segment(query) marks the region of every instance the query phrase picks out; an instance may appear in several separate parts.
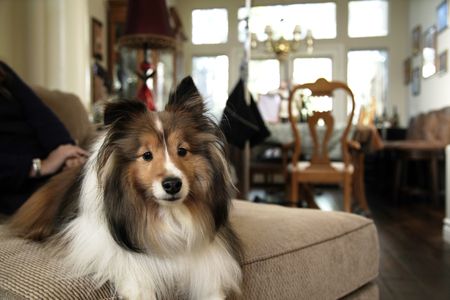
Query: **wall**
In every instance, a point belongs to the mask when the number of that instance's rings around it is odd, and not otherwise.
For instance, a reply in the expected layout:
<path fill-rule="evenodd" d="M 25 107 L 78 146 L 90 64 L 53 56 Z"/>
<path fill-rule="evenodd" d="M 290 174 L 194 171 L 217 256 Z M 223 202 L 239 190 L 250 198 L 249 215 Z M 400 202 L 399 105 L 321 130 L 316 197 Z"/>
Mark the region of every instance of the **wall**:
<path fill-rule="evenodd" d="M 436 74 L 429 78 L 425 79 L 421 78 L 421 90 L 419 95 L 414 96 L 409 88 L 407 91 L 408 95 L 407 100 L 408 116 L 413 116 L 419 113 L 441 108 L 450 105 L 450 70 L 444 74 Z M 433 25 L 437 23 L 436 8 L 443 0 L 410 0 L 410 4 L 409 13 L 410 17 L 409 22 L 409 46 L 412 42 L 411 39 L 412 31 L 415 26 L 420 25 L 423 32 Z M 438 56 L 444 49 L 449 49 L 450 41 L 450 29 L 446 29 L 442 33 L 438 33 L 437 42 Z M 413 58 L 413 67 L 420 67 L 421 63 L 421 57 L 419 55 Z M 408 55 L 412 54 L 410 49 Z"/>
<path fill-rule="evenodd" d="M 25 18 L 18 17 L 25 11 L 26 2 L 22 1 L 0 0 L 0 59 L 3 60 L 12 66 L 20 74 L 24 74 L 26 65 L 23 59 L 26 47 L 26 36 L 24 33 L 26 28 L 25 23 Z"/>
<path fill-rule="evenodd" d="M 408 0 L 400 0 L 390 1 L 389 24 L 389 35 L 385 37 L 371 38 L 347 38 L 347 26 L 348 10 L 347 0 L 336 0 L 337 6 L 337 39 L 316 41 L 313 55 L 329 53 L 333 58 L 334 64 L 333 79 L 346 81 L 347 55 L 347 50 L 386 49 L 389 54 L 389 79 L 387 101 L 386 105 L 389 114 L 395 104 L 399 110 L 401 124 L 406 124 L 407 120 L 406 116 L 407 110 L 405 103 L 407 96 L 407 91 L 403 83 L 403 59 L 407 56 L 409 47 L 408 30 Z M 193 45 L 189 40 L 185 44 L 184 50 L 185 70 L 190 73 L 192 56 L 199 55 L 224 54 L 228 55 L 230 63 L 229 90 L 233 87 L 239 75 L 239 65 L 242 57 L 243 47 L 238 41 L 237 34 L 237 10 L 244 5 L 244 1 L 240 0 L 217 1 L 199 0 L 179 1 L 177 5 L 186 31 L 190 37 L 191 31 L 191 10 L 197 8 L 228 8 L 228 16 L 236 16 L 235 18 L 229 17 L 229 37 L 226 45 Z M 307 1 L 281 0 L 259 0 L 252 2 L 252 6 L 309 2 L 330 2 L 314 0 Z"/>
<path fill-rule="evenodd" d="M 9 64 L 27 82 L 32 85 L 40 85 L 52 89 L 58 89 L 78 95 L 86 107 L 90 108 L 91 90 L 91 77 L 90 73 L 91 57 L 91 16 L 94 16 L 103 23 L 105 36 L 104 45 L 104 62 L 106 62 L 106 4 L 106 0 L 23 0 L 19 1 L 13 0 L 0 0 L 0 58 Z"/>

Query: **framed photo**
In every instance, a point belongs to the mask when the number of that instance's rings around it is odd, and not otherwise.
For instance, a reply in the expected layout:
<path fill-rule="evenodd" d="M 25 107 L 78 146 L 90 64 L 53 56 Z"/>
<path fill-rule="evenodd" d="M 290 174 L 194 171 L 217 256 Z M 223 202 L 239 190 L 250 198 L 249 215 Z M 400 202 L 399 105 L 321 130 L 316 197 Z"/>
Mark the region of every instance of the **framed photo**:
<path fill-rule="evenodd" d="M 94 18 L 92 18 L 92 23 L 91 21 L 92 26 L 91 41 L 92 53 L 92 57 L 96 59 L 101 61 L 102 60 L 103 46 L 103 24 L 98 20 Z"/>
<path fill-rule="evenodd" d="M 437 33 L 436 26 L 433 25 L 426 30 L 424 34 L 423 46 L 422 51 L 423 62 L 422 69 L 422 74 L 423 78 L 428 78 L 435 74 L 437 70 L 436 63 L 437 65 Z"/>
<path fill-rule="evenodd" d="M 412 70 L 411 86 L 411 90 L 413 95 L 416 96 L 420 94 L 420 80 L 421 78 L 420 73 L 420 69 L 418 68 L 414 68 L 413 72 Z"/>
<path fill-rule="evenodd" d="M 413 55 L 418 55 L 421 49 L 421 34 L 422 36 L 421 26 L 419 25 L 414 28 L 412 32 L 412 51 Z"/>
<path fill-rule="evenodd" d="M 447 0 L 444 0 L 437 8 L 437 30 L 439 33 L 446 29 L 448 25 L 448 5 Z"/>
<path fill-rule="evenodd" d="M 447 56 L 448 51 L 446 50 L 439 54 L 438 65 L 439 73 L 442 74 L 446 73 L 447 72 L 447 68 L 448 54 Z"/>
<path fill-rule="evenodd" d="M 407 85 L 411 82 L 411 57 L 407 57 L 409 58 L 405 59 L 403 64 L 404 70 L 404 84 Z"/>

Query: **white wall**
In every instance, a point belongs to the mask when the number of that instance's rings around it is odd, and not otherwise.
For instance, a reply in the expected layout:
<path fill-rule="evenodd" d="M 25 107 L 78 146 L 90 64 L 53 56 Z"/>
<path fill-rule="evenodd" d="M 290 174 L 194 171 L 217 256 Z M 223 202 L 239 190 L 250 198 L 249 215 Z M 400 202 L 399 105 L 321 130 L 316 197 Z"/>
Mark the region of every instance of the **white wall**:
<path fill-rule="evenodd" d="M 419 96 L 413 96 L 409 88 L 407 92 L 409 96 L 407 100 L 408 106 L 408 116 L 413 116 L 419 113 L 441 108 L 450 105 L 450 70 L 443 74 L 436 74 L 429 78 L 425 79 L 421 78 L 421 90 Z M 410 16 L 409 23 L 409 46 L 411 42 L 412 31 L 415 26 L 420 25 L 422 29 L 422 33 L 437 22 L 437 14 L 436 9 L 443 0 L 410 0 L 410 8 L 409 12 Z M 438 33 L 437 42 L 438 55 L 445 49 L 449 50 L 450 40 L 450 29 L 446 29 L 442 33 Z M 413 67 L 421 67 L 421 56 L 418 55 L 413 58 Z M 412 55 L 410 50 L 407 55 Z"/>
<path fill-rule="evenodd" d="M 25 2 L 23 1 L 0 0 L 0 59 L 5 61 L 16 69 L 19 74 L 24 74 L 26 64 L 23 59 L 25 51 L 26 39 L 24 32 L 25 32 L 25 18 L 19 16 L 25 11 Z"/>
<path fill-rule="evenodd" d="M 107 31 L 106 12 L 107 0 L 0 0 L 0 59 L 7 63 L 28 83 L 32 85 L 40 85 L 52 89 L 58 89 L 78 95 L 88 109 L 90 107 L 91 95 L 91 77 L 90 73 L 91 57 L 91 16 L 94 16 L 103 23 L 105 36 L 104 45 L 104 61 L 106 65 L 106 35 Z"/>
<path fill-rule="evenodd" d="M 403 60 L 408 54 L 409 45 L 408 30 L 408 0 L 390 0 L 389 35 L 385 37 L 371 38 L 348 38 L 347 33 L 347 4 L 348 0 L 336 0 L 337 6 L 337 39 L 316 41 L 313 56 L 319 53 L 332 55 L 334 63 L 333 79 L 346 81 L 347 55 L 347 50 L 384 49 L 388 50 L 389 60 L 389 77 L 387 101 L 386 106 L 390 114 L 394 105 L 398 107 L 399 111 L 401 124 L 405 125 L 407 121 L 405 101 L 407 97 L 407 90 L 403 84 Z M 179 1 L 177 6 L 187 34 L 191 36 L 191 10 L 197 8 L 227 8 L 229 17 L 229 31 L 228 42 L 224 45 L 193 45 L 190 41 L 186 41 L 184 49 L 185 69 L 190 74 L 192 56 L 201 55 L 223 54 L 228 55 L 230 64 L 229 89 L 233 87 L 239 76 L 239 65 L 242 57 L 243 49 L 237 38 L 237 10 L 244 5 L 244 0 L 215 1 L 205 0 L 192 0 L 190 1 Z M 309 2 L 330 2 L 323 0 L 274 0 L 253 0 L 252 6 Z"/>

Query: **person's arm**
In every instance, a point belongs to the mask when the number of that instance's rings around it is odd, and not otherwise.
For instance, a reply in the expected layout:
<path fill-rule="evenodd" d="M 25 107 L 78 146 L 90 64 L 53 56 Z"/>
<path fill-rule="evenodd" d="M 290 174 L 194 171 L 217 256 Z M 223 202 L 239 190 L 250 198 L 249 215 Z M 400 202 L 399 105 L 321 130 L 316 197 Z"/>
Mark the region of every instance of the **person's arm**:
<path fill-rule="evenodd" d="M 46 177 L 54 174 L 63 168 L 68 168 L 83 164 L 87 160 L 88 153 L 77 146 L 69 144 L 64 145 L 60 145 L 45 158 L 41 160 L 40 174 L 36 174 L 35 170 L 32 166 L 33 157 L 29 155 L 0 154 L 0 186 L 2 189 L 12 191 L 20 189 L 28 178 Z"/>
<path fill-rule="evenodd" d="M 0 182 L 1 190 L 14 191 L 19 189 L 29 177 L 29 173 L 32 166 L 32 161 L 33 157 L 27 155 L 5 154 L 0 154 Z"/>
<path fill-rule="evenodd" d="M 58 118 L 41 100 L 32 90 L 28 85 L 24 83 L 18 75 L 10 68 L 5 64 L 0 62 L 0 67 L 8 74 L 7 87 L 15 100 L 20 102 L 27 121 L 35 131 L 42 147 L 49 153 L 60 145 L 65 144 L 75 144 L 69 133 L 63 124 Z"/>

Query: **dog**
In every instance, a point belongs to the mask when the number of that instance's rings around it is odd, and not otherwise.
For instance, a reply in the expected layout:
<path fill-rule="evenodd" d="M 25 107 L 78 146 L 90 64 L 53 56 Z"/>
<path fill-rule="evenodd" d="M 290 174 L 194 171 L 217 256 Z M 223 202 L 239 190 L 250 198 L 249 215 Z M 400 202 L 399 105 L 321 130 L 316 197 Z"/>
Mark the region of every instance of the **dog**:
<path fill-rule="evenodd" d="M 9 225 L 15 234 L 22 237 L 43 242 L 62 255 L 71 272 L 78 276 L 92 275 L 99 287 L 108 281 L 112 282 L 118 294 L 125 299 L 223 299 L 229 296 L 239 295 L 242 276 L 240 261 L 242 251 L 239 240 L 229 223 L 228 216 L 234 190 L 226 154 L 226 141 L 219 128 L 208 115 L 200 95 L 191 77 L 186 77 L 171 95 L 163 112 L 149 112 L 141 102 L 125 100 L 107 105 L 104 114 L 106 131 L 93 145 L 89 159 L 82 168 L 66 170 L 55 176 L 44 186 L 33 194 L 12 218 Z"/>

